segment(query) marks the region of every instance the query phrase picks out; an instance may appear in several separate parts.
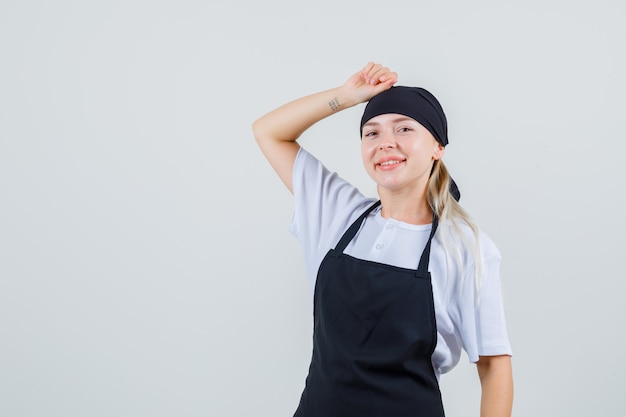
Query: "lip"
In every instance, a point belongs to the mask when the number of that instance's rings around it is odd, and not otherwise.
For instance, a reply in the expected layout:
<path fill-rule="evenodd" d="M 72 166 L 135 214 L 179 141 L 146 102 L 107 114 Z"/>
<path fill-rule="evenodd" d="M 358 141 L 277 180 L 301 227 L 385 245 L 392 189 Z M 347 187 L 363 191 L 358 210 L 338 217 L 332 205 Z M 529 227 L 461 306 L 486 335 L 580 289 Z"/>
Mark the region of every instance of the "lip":
<path fill-rule="evenodd" d="M 397 156 L 386 156 L 376 161 L 375 165 L 377 169 L 385 171 L 392 170 L 404 165 L 407 159 Z M 397 161 L 397 163 L 387 164 L 383 164 L 392 161 Z"/>

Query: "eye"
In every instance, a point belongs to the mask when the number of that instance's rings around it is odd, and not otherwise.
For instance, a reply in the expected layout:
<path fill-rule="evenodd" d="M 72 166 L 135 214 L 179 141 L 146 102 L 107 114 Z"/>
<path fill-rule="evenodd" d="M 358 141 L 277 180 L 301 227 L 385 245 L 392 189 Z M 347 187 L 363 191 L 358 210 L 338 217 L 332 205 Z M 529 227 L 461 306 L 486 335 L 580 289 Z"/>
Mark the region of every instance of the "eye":
<path fill-rule="evenodd" d="M 406 126 L 405 126 L 398 128 L 398 131 L 403 133 L 413 131 L 414 129 L 410 127 Z"/>
<path fill-rule="evenodd" d="M 363 136 L 365 137 L 369 137 L 369 138 L 373 137 L 377 135 L 377 132 L 373 130 L 371 131 L 365 132 Z"/>

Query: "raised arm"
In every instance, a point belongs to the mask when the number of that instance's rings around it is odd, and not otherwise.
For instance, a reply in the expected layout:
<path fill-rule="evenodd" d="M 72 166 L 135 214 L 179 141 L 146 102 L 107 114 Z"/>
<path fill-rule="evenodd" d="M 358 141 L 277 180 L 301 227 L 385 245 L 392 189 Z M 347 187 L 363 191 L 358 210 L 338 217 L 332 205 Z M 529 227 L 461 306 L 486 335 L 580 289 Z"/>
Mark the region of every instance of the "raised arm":
<path fill-rule="evenodd" d="M 261 117 L 253 123 L 253 130 L 254 136 L 263 153 L 288 189 L 293 193 L 292 175 L 295 159 L 299 149 L 299 145 L 296 141 L 301 135 L 305 131 L 315 123 L 339 111 L 369 100 L 377 94 L 390 88 L 397 80 L 397 74 L 379 64 L 369 62 L 362 70 L 352 76 L 341 86 L 301 98 L 286 104 Z"/>

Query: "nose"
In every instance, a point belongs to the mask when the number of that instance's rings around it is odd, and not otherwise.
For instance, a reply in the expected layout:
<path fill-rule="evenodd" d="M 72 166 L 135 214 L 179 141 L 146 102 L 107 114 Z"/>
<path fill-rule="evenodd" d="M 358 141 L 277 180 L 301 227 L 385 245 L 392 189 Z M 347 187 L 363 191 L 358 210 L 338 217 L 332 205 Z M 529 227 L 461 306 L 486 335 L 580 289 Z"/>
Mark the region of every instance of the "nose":
<path fill-rule="evenodd" d="M 379 144 L 379 149 L 382 150 L 387 149 L 391 149 L 395 147 L 395 140 L 394 142 L 392 138 L 385 137 Z"/>
<path fill-rule="evenodd" d="M 378 139 L 378 149 L 380 150 L 391 149 L 396 147 L 396 138 L 394 133 L 392 129 L 386 128 L 380 129 L 380 135 Z"/>

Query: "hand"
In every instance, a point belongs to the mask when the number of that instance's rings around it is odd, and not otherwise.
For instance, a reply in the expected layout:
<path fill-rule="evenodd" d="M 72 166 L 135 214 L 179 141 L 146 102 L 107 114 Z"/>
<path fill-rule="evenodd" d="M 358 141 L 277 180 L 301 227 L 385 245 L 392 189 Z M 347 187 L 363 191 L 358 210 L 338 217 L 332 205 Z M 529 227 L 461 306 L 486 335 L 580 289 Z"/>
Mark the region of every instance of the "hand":
<path fill-rule="evenodd" d="M 390 88 L 397 82 L 398 76 L 396 72 L 392 72 L 389 68 L 385 67 L 380 64 L 369 62 L 363 69 L 349 78 L 343 86 L 346 95 L 352 98 L 356 103 L 360 103 L 368 101 L 376 95 Z"/>

